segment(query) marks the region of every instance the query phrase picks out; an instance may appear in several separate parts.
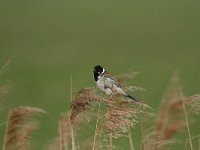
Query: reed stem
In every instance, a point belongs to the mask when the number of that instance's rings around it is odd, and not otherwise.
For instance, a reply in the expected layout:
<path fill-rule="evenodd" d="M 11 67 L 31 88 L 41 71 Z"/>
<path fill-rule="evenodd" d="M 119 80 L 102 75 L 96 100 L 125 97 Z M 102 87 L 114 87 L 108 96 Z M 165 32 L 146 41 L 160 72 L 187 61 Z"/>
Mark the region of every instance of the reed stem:
<path fill-rule="evenodd" d="M 190 147 L 191 150 L 193 150 L 192 139 L 191 138 L 191 134 L 188 121 L 187 114 L 184 102 L 184 100 L 181 89 L 180 90 L 180 94 L 181 96 L 183 109 L 185 118 L 186 125 L 188 134 L 189 141 Z"/>

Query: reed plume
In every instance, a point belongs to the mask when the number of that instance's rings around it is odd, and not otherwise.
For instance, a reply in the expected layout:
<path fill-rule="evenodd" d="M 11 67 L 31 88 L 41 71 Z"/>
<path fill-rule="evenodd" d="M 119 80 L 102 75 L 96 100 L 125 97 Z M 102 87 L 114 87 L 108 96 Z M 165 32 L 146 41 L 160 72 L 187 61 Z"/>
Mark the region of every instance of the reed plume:
<path fill-rule="evenodd" d="M 46 144 L 45 149 L 46 150 L 71 150 L 72 148 L 72 143 L 71 145 L 72 141 L 71 128 L 70 115 L 70 113 L 68 112 L 66 112 L 61 114 L 58 122 L 58 136 L 52 140 L 51 140 Z"/>
<path fill-rule="evenodd" d="M 189 127 L 189 122 L 187 118 L 187 115 L 191 113 L 199 114 L 200 106 L 200 95 L 194 95 L 190 97 L 184 97 L 180 91 L 181 87 L 179 81 L 179 79 L 177 73 L 175 73 L 172 78 L 162 100 L 161 104 L 160 109 L 155 117 L 155 121 L 153 125 L 144 134 L 145 134 L 143 140 L 142 149 L 145 150 L 159 150 L 168 149 L 170 145 L 176 143 L 176 141 L 177 140 L 173 139 L 173 136 L 181 131 L 187 127 L 188 131 L 189 139 L 191 138 Z M 191 140 L 190 140 L 190 144 L 192 150 L 192 144 Z M 153 119 L 152 116 L 151 119 Z"/>
<path fill-rule="evenodd" d="M 94 88 L 83 88 L 79 90 L 74 99 L 71 106 L 71 112 L 70 121 L 73 123 L 78 116 L 78 115 L 82 115 L 80 114 L 82 113 L 86 110 L 87 110 L 92 106 L 97 103 L 99 103 L 101 98 L 96 94 L 96 89 Z"/>
<path fill-rule="evenodd" d="M 76 149 L 75 140 L 75 132 L 74 127 L 70 120 L 71 112 L 72 111 L 68 111 L 68 112 L 61 113 L 61 114 L 58 121 L 58 136 L 52 140 L 51 140 L 46 144 L 45 149 L 48 150 L 74 150 Z M 75 121 L 74 123 L 76 123 Z"/>
<path fill-rule="evenodd" d="M 111 96 L 107 99 L 105 99 L 107 107 L 107 111 L 104 116 L 101 117 L 105 119 L 103 119 L 101 128 L 103 132 L 107 133 L 108 134 L 112 133 L 112 137 L 117 138 L 122 136 L 126 136 L 127 135 L 123 133 L 128 133 L 129 129 L 130 128 L 134 127 L 134 125 L 138 122 L 137 119 L 138 115 L 141 113 L 143 113 L 143 109 L 138 105 L 135 103 L 133 103 L 129 102 L 122 97 L 118 95 L 115 95 Z"/>
<path fill-rule="evenodd" d="M 85 121 L 86 120 L 84 119 L 89 120 L 87 119 L 89 115 L 85 113 L 89 111 L 91 107 L 100 102 L 100 98 L 96 93 L 96 89 L 94 88 L 83 88 L 79 90 L 75 97 L 73 101 L 72 101 L 70 114 L 69 121 L 69 125 L 71 133 L 71 138 L 72 148 L 75 147 L 75 141 L 74 136 L 76 131 L 75 129 L 75 125 L 79 125 Z"/>
<path fill-rule="evenodd" d="M 171 80 L 167 89 L 164 95 L 160 109 L 156 115 L 155 117 L 155 121 L 152 127 L 151 126 L 147 133 L 146 131 L 145 133 L 143 141 L 142 148 L 144 150 L 159 150 L 166 149 L 168 148 L 166 147 L 175 142 L 172 138 L 172 136 L 181 130 L 185 125 L 182 108 L 182 101 L 179 93 L 180 87 L 179 80 L 177 74 L 175 73 Z M 151 115 L 151 119 L 153 119 L 152 117 Z"/>
<path fill-rule="evenodd" d="M 130 138 L 130 128 L 134 127 L 134 125 L 138 122 L 137 119 L 139 115 L 145 112 L 145 108 L 150 107 L 144 103 L 140 102 L 140 103 L 129 102 L 127 99 L 122 96 L 118 95 L 111 95 L 113 96 L 108 96 L 104 98 L 103 99 L 106 104 L 107 108 L 107 112 L 102 116 L 103 119 L 101 128 L 103 129 L 101 130 L 109 134 L 112 133 L 112 137 L 117 138 L 123 136 L 127 136 L 127 135 L 123 133 L 128 133 Z M 123 83 L 124 83 L 130 79 L 134 79 L 138 74 L 140 72 L 131 72 L 131 73 L 115 76 L 115 78 L 118 82 Z M 134 86 L 125 86 L 125 90 L 128 91 L 144 90 L 143 88 Z"/>
<path fill-rule="evenodd" d="M 8 150 L 13 147 L 19 150 L 28 150 L 30 145 L 30 142 L 31 134 L 37 127 L 37 121 L 30 119 L 35 115 L 41 113 L 45 113 L 45 111 L 41 109 L 34 107 L 30 107 L 22 106 L 10 110 L 8 116 L 6 129 L 4 139 L 3 150 Z"/>

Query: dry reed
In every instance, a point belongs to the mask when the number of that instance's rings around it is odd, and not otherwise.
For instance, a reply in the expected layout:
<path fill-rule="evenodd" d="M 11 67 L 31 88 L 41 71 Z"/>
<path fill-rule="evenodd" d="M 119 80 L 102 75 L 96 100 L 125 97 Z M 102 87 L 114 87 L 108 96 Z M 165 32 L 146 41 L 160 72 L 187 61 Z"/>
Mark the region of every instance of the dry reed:
<path fill-rule="evenodd" d="M 12 86 L 11 82 L 7 82 L 5 83 L 0 85 L 0 111 L 2 111 L 3 106 L 2 108 L 4 102 L 4 98 L 7 94 L 7 93 L 11 91 L 12 87 Z"/>
<path fill-rule="evenodd" d="M 96 146 L 96 141 L 98 133 L 98 129 L 99 121 L 100 117 L 99 119 L 100 107 L 100 103 L 99 105 L 98 112 L 96 121 L 95 130 L 93 141 L 93 143 L 92 150 L 95 150 Z"/>
<path fill-rule="evenodd" d="M 121 96 L 113 95 L 108 99 L 106 100 L 107 106 L 107 111 L 104 116 L 100 117 L 103 118 L 104 118 L 101 126 L 101 130 L 106 133 L 108 134 L 112 133 L 112 137 L 117 138 L 122 136 L 126 134 L 123 133 L 127 133 L 130 126 L 131 127 L 132 127 L 137 123 L 136 118 L 137 114 L 142 112 L 134 103 L 130 103 L 123 99 Z"/>
<path fill-rule="evenodd" d="M 0 84 L 0 106 L 2 102 L 3 101 L 3 97 L 12 89 L 12 83 L 10 81 L 6 81 L 5 83 Z M 0 75 L 7 71 L 10 63 L 11 61 L 11 59 L 9 59 L 0 69 Z"/>
<path fill-rule="evenodd" d="M 106 96 L 101 98 L 103 103 L 105 103 L 107 108 L 105 112 L 101 112 L 100 118 L 100 124 L 98 128 L 99 132 L 100 130 L 101 136 L 107 137 L 107 149 L 114 149 L 115 147 L 112 142 L 114 137 L 115 138 L 119 138 L 124 136 L 129 138 L 130 145 L 131 149 L 134 149 L 131 132 L 130 131 L 131 127 L 132 129 L 138 121 L 137 120 L 140 114 L 144 113 L 146 108 L 150 106 L 143 103 L 140 103 L 130 102 L 125 98 L 123 96 L 117 95 L 112 95 L 110 96 Z M 131 78 L 135 77 L 137 73 L 132 73 L 134 74 L 129 74 L 118 76 L 115 77 L 116 80 L 121 83 L 126 81 Z M 143 90 L 143 88 L 141 88 L 134 86 L 130 86 L 123 88 L 127 91 Z"/>
<path fill-rule="evenodd" d="M 10 60 L 9 58 L 3 66 L 1 66 L 0 71 L 0 75 L 7 71 L 9 69 L 9 65 L 10 65 L 12 59 L 10 57 Z"/>
<path fill-rule="evenodd" d="M 58 127 L 59 139 L 58 141 L 59 145 L 59 150 L 65 150 L 69 149 L 69 144 L 72 142 L 68 142 L 71 140 L 71 133 L 70 128 L 71 130 L 70 126 L 71 126 L 69 119 L 69 115 L 68 113 L 64 113 L 62 114 L 61 115 L 59 121 L 59 129 Z"/>
<path fill-rule="evenodd" d="M 72 102 L 72 75 L 70 80 L 71 86 L 71 110 L 65 113 L 62 113 L 58 122 L 58 137 L 51 141 L 46 147 L 47 150 L 63 150 L 90 149 L 95 150 L 106 149 L 102 143 L 98 139 L 99 133 L 102 140 L 106 140 L 107 144 L 107 149 L 111 150 L 116 148 L 113 144 L 113 138 L 119 138 L 128 137 L 130 145 L 130 149 L 134 150 L 133 138 L 132 137 L 131 130 L 138 122 L 140 120 L 142 137 L 141 148 L 143 150 L 165 150 L 169 149 L 171 145 L 177 142 L 173 139 L 174 135 L 185 129 L 187 129 L 189 145 L 191 150 L 195 149 L 192 142 L 193 138 L 190 132 L 189 115 L 192 114 L 200 114 L 200 95 L 195 95 L 188 97 L 184 97 L 180 91 L 181 87 L 176 73 L 172 78 L 164 96 L 159 110 L 157 114 L 153 115 L 146 110 L 149 106 L 143 103 L 136 103 L 127 101 L 124 97 L 118 95 L 104 96 L 98 94 L 95 88 L 83 88 L 79 90 Z M 4 140 L 3 150 L 7 150 L 11 148 L 15 148 L 21 150 L 28 150 L 30 147 L 30 143 L 31 133 L 36 129 L 38 125 L 36 121 L 31 119 L 33 115 L 45 112 L 39 108 L 27 107 L 18 107 L 9 111 L 6 130 Z M 86 113 L 92 110 L 95 110 L 96 119 L 95 130 L 93 140 L 85 142 L 79 149 L 77 141 L 75 141 L 77 131 L 77 127 L 82 125 L 84 119 L 90 117 Z M 132 77 L 131 75 L 128 74 L 116 77 L 117 82 L 124 82 Z M 142 88 L 134 86 L 125 87 L 125 90 L 133 91 L 140 90 L 145 90 Z M 0 98 L 8 91 L 9 87 L 0 88 Z M 94 108 L 96 104 L 101 104 L 107 108 L 102 108 L 99 107 L 97 112 Z M 143 114 L 145 119 L 139 119 Z M 186 141 L 186 148 L 188 143 Z"/>
<path fill-rule="evenodd" d="M 29 148 L 30 142 L 31 132 L 37 128 L 37 123 L 36 121 L 31 119 L 33 115 L 39 114 L 40 113 L 44 113 L 45 111 L 41 109 L 34 107 L 28 107 L 24 106 L 22 107 L 18 107 L 10 110 L 10 111 L 8 115 L 7 124 L 4 139 L 3 150 L 7 150 L 12 147 L 15 147 L 16 149 L 23 150 L 28 150 Z"/>
<path fill-rule="evenodd" d="M 74 99 L 71 106 L 71 112 L 70 121 L 73 123 L 77 117 L 79 115 L 90 108 L 92 106 L 95 104 L 99 103 L 100 102 L 100 98 L 96 93 L 96 89 L 94 88 L 83 88 L 79 90 Z"/>
<path fill-rule="evenodd" d="M 72 143 L 71 126 L 70 128 L 71 124 L 69 119 L 70 113 L 68 112 L 66 112 L 61 114 L 58 122 L 58 136 L 55 138 L 51 140 L 46 144 L 45 149 L 46 150 L 71 150 L 72 148 Z"/>
<path fill-rule="evenodd" d="M 195 113 L 199 114 L 200 106 L 200 95 L 194 95 L 190 97 L 187 98 L 182 96 L 182 92 L 180 92 L 181 87 L 179 81 L 179 77 L 178 79 L 177 73 L 175 73 L 171 80 L 164 96 L 163 99 L 160 109 L 155 117 L 155 121 L 153 126 L 146 132 L 143 134 L 145 134 L 143 140 L 142 149 L 145 150 L 159 150 L 168 149 L 170 145 L 176 143 L 176 142 L 173 138 L 174 135 L 186 128 L 187 128 L 189 138 L 189 142 L 191 150 L 193 149 L 191 137 L 192 137 L 190 132 L 189 125 L 188 114 L 191 113 Z"/>
<path fill-rule="evenodd" d="M 182 102 L 180 98 L 179 92 L 180 86 L 178 82 L 178 78 L 176 73 L 172 78 L 163 99 L 160 109 L 155 117 L 155 122 L 153 126 L 146 132 L 145 133 L 143 141 L 142 148 L 144 150 L 159 150 L 166 149 L 166 147 L 175 142 L 172 138 L 173 135 L 181 130 L 185 125 L 184 120 L 183 122 L 182 107 Z"/>

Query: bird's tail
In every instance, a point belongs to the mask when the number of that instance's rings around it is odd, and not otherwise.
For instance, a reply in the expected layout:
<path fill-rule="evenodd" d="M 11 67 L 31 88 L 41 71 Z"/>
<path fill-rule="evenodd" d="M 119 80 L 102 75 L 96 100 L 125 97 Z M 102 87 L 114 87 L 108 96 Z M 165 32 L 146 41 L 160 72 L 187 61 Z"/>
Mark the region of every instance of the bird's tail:
<path fill-rule="evenodd" d="M 126 97 L 136 102 L 140 102 L 141 101 L 137 98 L 130 95 L 127 95 Z"/>

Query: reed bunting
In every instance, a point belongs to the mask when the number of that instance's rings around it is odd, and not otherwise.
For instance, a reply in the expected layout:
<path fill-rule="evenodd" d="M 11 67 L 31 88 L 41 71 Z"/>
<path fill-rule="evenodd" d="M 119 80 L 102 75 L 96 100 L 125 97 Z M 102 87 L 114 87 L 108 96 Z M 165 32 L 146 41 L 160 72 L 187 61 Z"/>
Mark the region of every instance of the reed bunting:
<path fill-rule="evenodd" d="M 93 71 L 94 75 L 94 79 L 98 88 L 104 92 L 108 95 L 117 94 L 122 95 L 127 98 L 129 99 L 127 100 L 132 100 L 138 102 L 140 101 L 136 98 L 130 95 L 126 92 L 125 91 L 121 86 L 112 76 L 112 75 L 107 72 L 104 68 L 99 65 L 98 65 L 96 66 L 95 66 Z"/>

